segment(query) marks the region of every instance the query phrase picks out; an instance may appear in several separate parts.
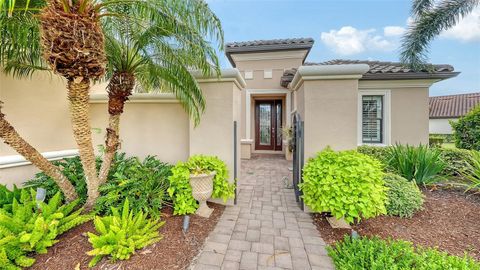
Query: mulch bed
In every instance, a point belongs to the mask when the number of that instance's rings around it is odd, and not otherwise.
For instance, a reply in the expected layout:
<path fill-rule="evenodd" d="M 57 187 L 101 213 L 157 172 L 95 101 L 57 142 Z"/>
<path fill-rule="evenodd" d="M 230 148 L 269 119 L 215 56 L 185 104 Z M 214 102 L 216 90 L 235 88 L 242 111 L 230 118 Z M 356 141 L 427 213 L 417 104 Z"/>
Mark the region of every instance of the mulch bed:
<path fill-rule="evenodd" d="M 190 227 L 186 234 L 182 233 L 183 216 L 172 216 L 173 212 L 171 208 L 166 208 L 163 212 L 165 216 L 163 219 L 167 222 L 160 228 L 160 232 L 163 236 L 162 240 L 141 250 L 137 250 L 136 254 L 126 261 L 118 261 L 115 263 L 111 263 L 105 258 L 96 265 L 93 269 L 140 269 L 144 270 L 149 269 L 186 269 L 192 260 L 198 253 L 209 233 L 213 230 L 221 215 L 225 207 L 219 204 L 209 203 L 210 207 L 214 208 L 212 215 L 207 219 L 192 215 L 190 221 Z M 48 253 L 35 256 L 36 260 L 35 264 L 30 269 L 47 270 L 70 269 L 89 269 L 88 264 L 92 257 L 86 255 L 86 252 L 92 249 L 85 232 L 94 232 L 95 230 L 92 222 L 89 222 L 75 228 L 59 237 L 59 242 L 48 249 Z"/>
<path fill-rule="evenodd" d="M 424 206 L 424 210 L 416 213 L 411 219 L 387 216 L 383 216 L 361 221 L 361 223 L 351 227 L 362 236 L 378 236 L 382 238 L 388 238 L 401 239 L 413 242 L 414 244 L 426 247 L 437 247 L 441 250 L 453 255 L 463 256 L 464 252 L 466 252 L 480 262 L 480 195 L 469 195 L 457 190 L 422 190 L 426 196 Z M 351 234 L 350 230 L 332 229 L 322 214 L 313 214 L 314 221 L 324 240 L 329 244 L 342 240 L 345 234 Z"/>

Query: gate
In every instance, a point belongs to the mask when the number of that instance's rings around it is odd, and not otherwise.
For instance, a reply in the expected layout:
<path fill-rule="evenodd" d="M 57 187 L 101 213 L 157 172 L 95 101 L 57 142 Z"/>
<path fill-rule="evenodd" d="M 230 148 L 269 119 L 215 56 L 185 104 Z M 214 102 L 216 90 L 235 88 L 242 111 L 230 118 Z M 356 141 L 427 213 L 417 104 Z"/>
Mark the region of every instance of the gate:
<path fill-rule="evenodd" d="M 299 189 L 298 185 L 303 182 L 302 173 L 303 168 L 304 164 L 304 142 L 303 138 L 304 130 L 304 123 L 301 119 L 300 115 L 296 111 L 293 116 L 293 125 L 292 123 L 293 131 L 292 141 L 293 151 L 293 183 L 296 200 L 298 202 L 301 209 L 304 210 L 304 206 L 303 201 L 301 198 L 302 193 Z"/>

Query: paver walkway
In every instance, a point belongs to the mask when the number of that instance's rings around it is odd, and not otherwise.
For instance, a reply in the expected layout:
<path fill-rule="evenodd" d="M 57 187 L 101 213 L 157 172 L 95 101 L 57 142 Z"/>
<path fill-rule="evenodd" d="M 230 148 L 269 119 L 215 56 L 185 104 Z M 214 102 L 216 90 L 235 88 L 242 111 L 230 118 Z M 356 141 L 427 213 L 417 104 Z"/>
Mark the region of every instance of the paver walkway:
<path fill-rule="evenodd" d="M 288 169 L 292 163 L 280 157 L 268 156 L 242 161 L 241 176 L 239 180 L 239 189 L 237 205 L 227 207 L 217 225 L 208 238 L 202 251 L 190 268 L 197 270 L 202 269 L 260 269 L 334 269 L 333 265 L 325 250 L 325 243 L 320 236 L 309 214 L 302 212 L 296 202 L 293 190 L 285 188 L 285 177 L 291 178 L 291 173 Z"/>

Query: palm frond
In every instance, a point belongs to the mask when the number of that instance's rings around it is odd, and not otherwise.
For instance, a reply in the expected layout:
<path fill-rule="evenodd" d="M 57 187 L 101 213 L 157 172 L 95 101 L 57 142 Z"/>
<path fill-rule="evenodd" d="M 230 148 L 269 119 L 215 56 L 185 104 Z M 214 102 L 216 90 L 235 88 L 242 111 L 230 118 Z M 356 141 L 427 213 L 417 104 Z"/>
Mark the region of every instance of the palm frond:
<path fill-rule="evenodd" d="M 413 18 L 417 18 L 424 14 L 425 13 L 431 10 L 434 5 L 434 0 L 413 0 L 411 13 Z"/>
<path fill-rule="evenodd" d="M 418 10 L 414 12 L 421 14 L 419 17 L 415 18 L 415 22 L 411 26 L 403 38 L 401 50 L 401 61 L 414 70 L 420 70 L 424 69 L 428 58 L 429 43 L 443 31 L 452 27 L 462 18 L 471 12 L 479 4 L 479 0 L 444 0 L 428 10 L 423 12 Z M 428 9 L 428 5 L 422 7 Z M 416 1 L 415 3 L 420 2 L 424 2 L 422 1 Z"/>

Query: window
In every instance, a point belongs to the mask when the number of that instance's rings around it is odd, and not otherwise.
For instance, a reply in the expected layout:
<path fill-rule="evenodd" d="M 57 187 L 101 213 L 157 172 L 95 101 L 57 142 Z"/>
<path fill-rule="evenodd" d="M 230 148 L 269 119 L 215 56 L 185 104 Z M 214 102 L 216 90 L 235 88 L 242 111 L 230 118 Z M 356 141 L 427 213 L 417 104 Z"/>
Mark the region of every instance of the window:
<path fill-rule="evenodd" d="M 383 95 L 362 95 L 362 143 L 383 143 L 384 110 L 383 101 Z"/>

